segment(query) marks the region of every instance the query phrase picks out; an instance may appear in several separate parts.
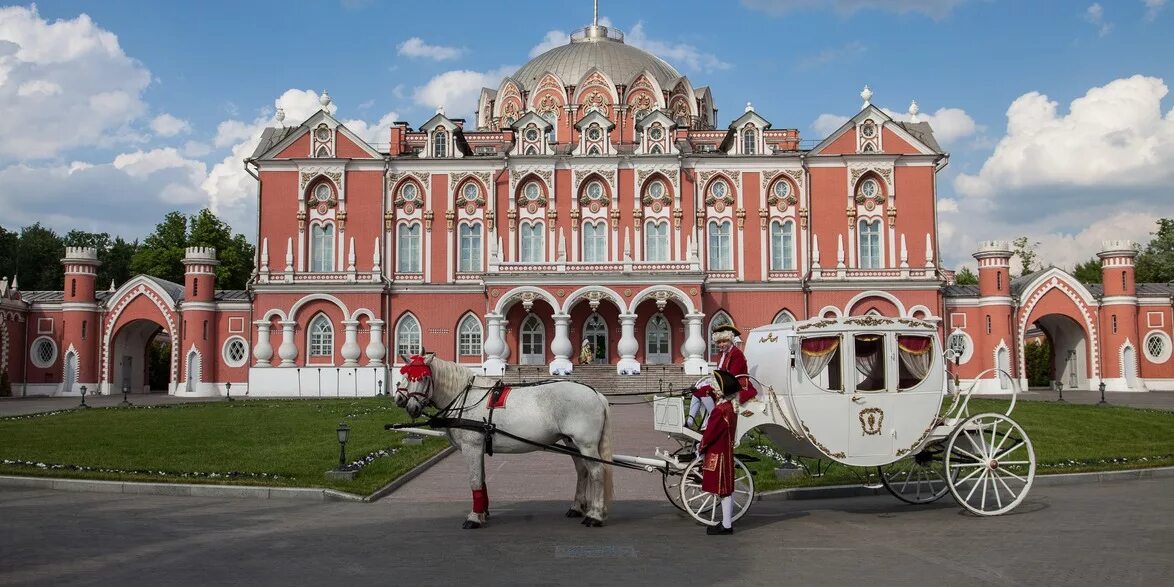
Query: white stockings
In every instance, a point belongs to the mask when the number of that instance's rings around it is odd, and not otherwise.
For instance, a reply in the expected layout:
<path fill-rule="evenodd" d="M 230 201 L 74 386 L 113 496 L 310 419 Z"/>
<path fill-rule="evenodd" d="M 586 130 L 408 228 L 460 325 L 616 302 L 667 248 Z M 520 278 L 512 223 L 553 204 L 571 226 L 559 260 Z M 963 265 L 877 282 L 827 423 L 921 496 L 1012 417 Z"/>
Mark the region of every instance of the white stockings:
<path fill-rule="evenodd" d="M 733 519 L 733 502 L 732 495 L 721 498 L 722 516 L 723 514 L 722 525 L 725 528 L 731 528 Z"/>

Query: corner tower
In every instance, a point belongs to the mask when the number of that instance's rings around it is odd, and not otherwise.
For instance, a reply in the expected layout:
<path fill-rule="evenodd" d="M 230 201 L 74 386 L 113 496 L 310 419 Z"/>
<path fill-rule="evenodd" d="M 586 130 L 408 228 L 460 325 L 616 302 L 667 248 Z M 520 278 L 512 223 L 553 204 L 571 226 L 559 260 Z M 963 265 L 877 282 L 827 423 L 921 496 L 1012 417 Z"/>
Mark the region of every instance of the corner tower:
<path fill-rule="evenodd" d="M 188 395 L 205 396 L 218 394 L 214 384 L 218 359 L 216 354 L 217 340 L 216 308 L 214 303 L 216 279 L 215 270 L 219 263 L 216 257 L 216 249 L 209 247 L 188 247 L 184 257 L 185 272 L 184 298 L 182 304 L 183 335 L 181 359 L 182 363 L 181 384 L 176 395 Z"/>
<path fill-rule="evenodd" d="M 1014 378 L 1017 370 L 1018 360 L 1015 354 L 1016 347 L 1013 332 L 1013 299 L 1011 295 L 1010 270 L 1010 261 L 1012 254 L 1011 243 L 1007 241 L 984 241 L 979 244 L 979 250 L 973 254 L 978 263 L 980 296 L 977 328 L 971 328 L 976 344 L 980 370 L 997 368 Z M 988 378 L 992 381 L 991 386 L 984 388 L 993 391 L 1009 391 L 1009 381 L 999 373 L 993 373 Z"/>
<path fill-rule="evenodd" d="M 1102 242 L 1102 248 L 1098 255 L 1102 264 L 1102 284 L 1104 291 L 1102 300 L 1100 332 L 1104 340 L 1101 346 L 1103 356 L 1102 375 L 1108 390 L 1142 390 L 1139 371 L 1139 355 L 1142 346 L 1139 340 L 1139 331 L 1134 260 L 1138 253 L 1137 244 L 1130 240 L 1110 240 Z"/>
<path fill-rule="evenodd" d="M 57 394 L 80 394 L 81 385 L 87 386 L 87 393 L 99 393 L 99 351 L 100 327 L 99 308 L 96 302 L 96 275 L 99 264 L 96 248 L 80 247 L 67 247 L 62 263 L 64 267 L 64 293 L 60 331 L 62 355 L 62 386 Z"/>

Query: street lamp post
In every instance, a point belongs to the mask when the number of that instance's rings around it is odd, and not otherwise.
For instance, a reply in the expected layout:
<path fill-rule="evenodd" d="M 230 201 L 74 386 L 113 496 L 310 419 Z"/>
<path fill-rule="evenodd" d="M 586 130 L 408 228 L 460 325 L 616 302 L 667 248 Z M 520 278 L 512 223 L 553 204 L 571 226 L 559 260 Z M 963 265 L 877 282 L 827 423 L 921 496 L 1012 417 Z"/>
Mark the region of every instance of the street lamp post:
<path fill-rule="evenodd" d="M 382 396 L 383 394 L 382 390 L 383 386 L 383 382 L 380 378 L 380 380 L 377 380 L 377 396 Z"/>
<path fill-rule="evenodd" d="M 1097 405 L 1108 405 L 1108 403 L 1105 399 L 1105 395 L 1106 385 L 1102 380 L 1098 386 L 1101 396 L 1101 398 Z"/>
<path fill-rule="evenodd" d="M 340 453 L 338 469 L 340 471 L 346 470 L 345 446 L 349 438 L 350 428 L 346 423 L 340 423 L 336 430 L 338 441 L 340 445 Z"/>
<path fill-rule="evenodd" d="M 80 386 L 81 399 L 81 403 L 79 407 L 80 408 L 88 409 L 90 406 L 86 405 L 85 398 L 87 391 L 87 386 L 85 385 Z"/>
<path fill-rule="evenodd" d="M 229 401 L 236 401 L 231 396 L 231 382 L 226 382 L 225 387 L 226 385 L 226 400 Z"/>
<path fill-rule="evenodd" d="M 122 387 L 124 398 L 120 405 L 127 406 L 133 405 L 128 401 L 129 385 L 124 384 Z"/>

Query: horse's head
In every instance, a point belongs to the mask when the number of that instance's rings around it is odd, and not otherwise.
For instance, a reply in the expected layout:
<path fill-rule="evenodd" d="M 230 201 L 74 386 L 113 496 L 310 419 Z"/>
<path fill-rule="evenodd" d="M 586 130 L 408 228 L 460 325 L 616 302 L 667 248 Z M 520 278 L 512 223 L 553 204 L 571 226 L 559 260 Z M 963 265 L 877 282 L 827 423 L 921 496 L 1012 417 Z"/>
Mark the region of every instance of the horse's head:
<path fill-rule="evenodd" d="M 433 374 L 430 365 L 432 355 L 427 356 L 413 355 L 400 370 L 402 377 L 395 391 L 394 398 L 397 405 L 404 408 L 413 419 L 419 416 L 432 399 L 433 387 Z"/>

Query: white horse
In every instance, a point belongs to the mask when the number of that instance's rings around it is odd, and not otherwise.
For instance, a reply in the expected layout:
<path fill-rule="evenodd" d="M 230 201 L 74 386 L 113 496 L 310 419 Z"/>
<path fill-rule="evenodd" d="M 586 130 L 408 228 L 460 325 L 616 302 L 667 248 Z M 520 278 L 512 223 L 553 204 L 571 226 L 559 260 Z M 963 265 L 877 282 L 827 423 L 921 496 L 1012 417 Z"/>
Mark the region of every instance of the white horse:
<path fill-rule="evenodd" d="M 395 400 L 414 420 L 430 404 L 441 410 L 442 416 L 476 422 L 491 421 L 498 430 L 541 444 L 561 443 L 586 457 L 611 461 L 613 455 L 610 436 L 609 406 L 605 397 L 587 385 L 569 381 L 558 381 L 511 387 L 504 407 L 489 410 L 490 393 L 488 389 L 473 386 L 473 373 L 463 366 L 428 355 L 415 357 L 400 371 L 404 376 L 395 392 Z M 610 467 L 596 461 L 572 457 L 577 474 L 576 498 L 565 516 L 572 518 L 584 517 L 582 524 L 591 527 L 602 526 L 612 497 L 612 477 Z M 465 529 L 479 528 L 486 523 L 488 516 L 488 497 L 485 486 L 484 461 L 487 439 L 483 430 L 452 427 L 447 429 L 450 441 L 459 448 L 469 468 L 473 508 L 463 525 Z M 494 433 L 489 440 L 495 453 L 522 453 L 541 450 L 536 446 Z"/>

